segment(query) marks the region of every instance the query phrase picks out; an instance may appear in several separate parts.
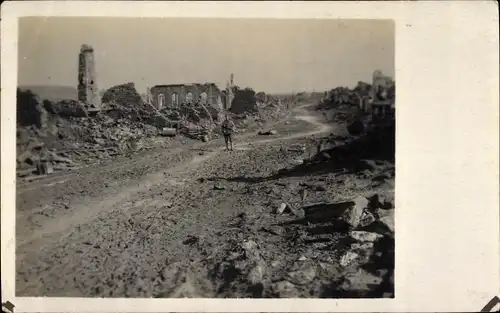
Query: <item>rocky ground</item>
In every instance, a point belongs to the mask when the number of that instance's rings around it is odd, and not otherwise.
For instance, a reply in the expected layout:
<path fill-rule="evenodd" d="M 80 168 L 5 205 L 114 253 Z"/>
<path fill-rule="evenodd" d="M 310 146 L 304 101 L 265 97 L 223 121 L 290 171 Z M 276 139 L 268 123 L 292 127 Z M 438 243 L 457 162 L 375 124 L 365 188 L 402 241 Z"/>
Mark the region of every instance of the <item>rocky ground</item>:
<path fill-rule="evenodd" d="M 34 182 L 18 184 L 16 226 L 17 296 L 134 297 L 394 297 L 394 160 L 382 156 L 359 153 L 369 140 L 346 135 L 345 125 L 325 124 L 324 117 L 316 111 L 303 109 L 295 111 L 295 116 L 275 126 L 277 134 L 263 137 L 250 132 L 235 138 L 235 151 L 222 151 L 223 139 L 203 143 L 192 141 L 170 149 L 147 150 L 132 156 L 122 156 L 96 166 L 54 175 Z M 318 148 L 319 137 L 325 143 Z"/>

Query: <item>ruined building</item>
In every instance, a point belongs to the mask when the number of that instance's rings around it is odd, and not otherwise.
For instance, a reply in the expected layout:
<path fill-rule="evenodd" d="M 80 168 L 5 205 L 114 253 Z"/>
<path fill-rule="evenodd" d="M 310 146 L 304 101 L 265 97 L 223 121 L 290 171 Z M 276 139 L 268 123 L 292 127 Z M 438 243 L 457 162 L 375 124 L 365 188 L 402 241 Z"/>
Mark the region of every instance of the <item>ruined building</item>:
<path fill-rule="evenodd" d="M 222 92 L 215 83 L 207 83 L 203 84 L 184 84 L 162 85 L 157 85 L 151 88 L 150 91 L 151 102 L 156 108 L 160 110 L 165 107 L 175 108 L 182 104 L 199 103 L 205 104 L 213 107 L 219 109 L 223 108 L 222 99 Z"/>
<path fill-rule="evenodd" d="M 228 110 L 230 109 L 232 104 L 235 97 L 234 75 L 235 74 L 231 74 L 230 78 L 230 82 L 231 83 L 227 84 L 224 104 L 224 109 Z"/>
<path fill-rule="evenodd" d="M 373 78 L 372 87 L 370 95 L 370 111 L 375 115 L 379 116 L 383 116 L 394 115 L 395 105 L 395 82 L 391 77 L 384 75 L 381 71 L 377 70 L 373 74 Z"/>
<path fill-rule="evenodd" d="M 199 103 L 208 105 L 218 109 L 229 110 L 234 99 L 234 75 L 231 73 L 230 83 L 228 82 L 225 90 L 221 90 L 215 83 L 195 84 L 185 84 L 157 85 L 147 90 L 147 94 L 148 102 L 150 103 L 160 110 L 165 107 L 175 108 L 182 104 Z"/>
<path fill-rule="evenodd" d="M 95 66 L 94 51 L 92 47 L 85 44 L 81 46 L 79 57 L 78 84 L 78 100 L 84 103 L 88 110 L 100 110 L 101 106 L 101 100 L 99 95 L 99 91 L 97 86 Z"/>

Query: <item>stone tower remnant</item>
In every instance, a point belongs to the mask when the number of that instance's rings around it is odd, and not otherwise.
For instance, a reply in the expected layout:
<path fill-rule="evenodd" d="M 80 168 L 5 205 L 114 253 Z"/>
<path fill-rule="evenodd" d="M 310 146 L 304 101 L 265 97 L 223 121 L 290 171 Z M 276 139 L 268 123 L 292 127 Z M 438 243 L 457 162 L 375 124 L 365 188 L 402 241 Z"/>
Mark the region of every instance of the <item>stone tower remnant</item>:
<path fill-rule="evenodd" d="M 101 101 L 97 84 L 96 77 L 95 65 L 94 52 L 93 48 L 89 45 L 83 44 L 81 47 L 79 56 L 78 89 L 78 100 L 86 104 L 89 109 L 99 110 L 101 107 Z"/>
<path fill-rule="evenodd" d="M 230 109 L 233 101 L 235 97 L 234 88 L 234 74 L 231 73 L 230 76 L 230 80 L 231 81 L 227 82 L 226 93 L 226 101 L 225 109 L 228 110 Z"/>

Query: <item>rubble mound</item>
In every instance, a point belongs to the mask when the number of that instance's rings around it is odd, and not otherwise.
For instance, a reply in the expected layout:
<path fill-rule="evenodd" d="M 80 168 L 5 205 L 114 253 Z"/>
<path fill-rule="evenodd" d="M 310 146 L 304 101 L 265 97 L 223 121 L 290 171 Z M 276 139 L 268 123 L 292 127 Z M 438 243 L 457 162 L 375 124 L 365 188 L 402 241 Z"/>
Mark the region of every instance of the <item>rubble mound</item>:
<path fill-rule="evenodd" d="M 363 123 L 360 119 L 357 119 L 351 123 L 347 126 L 348 132 L 352 135 L 361 135 L 365 130 L 364 124 Z"/>
<path fill-rule="evenodd" d="M 49 116 L 43 105 L 42 100 L 34 93 L 30 90 L 23 90 L 17 89 L 17 124 L 20 126 L 29 126 L 33 125 L 39 128 L 43 128 L 47 125 Z"/>
<path fill-rule="evenodd" d="M 329 138 L 325 138 L 323 145 L 327 147 L 334 146 L 330 148 L 322 149 L 309 158 L 304 160 L 302 163 L 290 168 L 284 168 L 266 179 L 276 179 L 286 177 L 296 177 L 308 174 L 314 174 L 340 172 L 344 171 L 358 173 L 371 169 L 370 163 L 365 160 L 395 162 L 395 122 L 391 121 L 386 124 L 368 127 L 365 133 L 361 136 L 341 140 L 335 137 Z"/>
<path fill-rule="evenodd" d="M 32 92 L 18 90 L 18 127 L 17 135 L 18 174 L 24 176 L 33 172 L 38 162 L 47 162 L 68 164 L 93 163 L 92 159 L 110 157 L 119 153 L 136 151 L 146 147 L 148 141 L 158 134 L 164 122 L 153 108 L 144 102 L 137 92 L 133 83 L 113 87 L 105 93 L 105 98 L 108 102 L 104 110 L 100 112 L 93 112 L 91 117 L 81 102 L 74 100 L 64 100 L 55 102 L 47 100 L 43 101 Z M 67 170 L 69 166 L 62 167 L 57 165 L 54 170 Z"/>
<path fill-rule="evenodd" d="M 250 88 L 243 89 L 237 89 L 235 93 L 233 101 L 229 110 L 233 113 L 237 114 L 248 113 L 254 113 L 258 112 L 257 99 L 256 94 L 254 90 Z"/>
<path fill-rule="evenodd" d="M 84 104 L 79 101 L 73 100 L 65 100 L 54 102 L 48 100 L 44 100 L 43 103 L 44 108 L 51 114 L 56 115 L 60 117 L 66 118 L 71 117 L 87 117 L 88 115 Z"/>
<path fill-rule="evenodd" d="M 366 198 L 360 195 L 348 201 L 304 206 L 285 211 L 273 211 L 268 210 L 251 213 L 239 213 L 229 221 L 231 227 L 217 234 L 225 238 L 224 243 L 213 258 L 216 262 L 207 263 L 209 270 L 209 276 L 216 288 L 216 297 L 221 298 L 233 297 L 260 298 L 309 298 L 313 293 L 316 297 L 327 298 L 346 298 L 394 297 L 394 211 L 392 203 L 386 203 L 377 193 Z"/>
<path fill-rule="evenodd" d="M 344 105 L 349 106 L 358 106 L 361 99 L 365 98 L 369 98 L 372 90 L 372 85 L 361 81 L 357 83 L 355 88 L 351 89 L 347 87 L 342 86 L 334 88 L 327 92 L 325 97 L 321 100 L 318 106 L 319 109 L 325 109 L 342 106 Z"/>
<path fill-rule="evenodd" d="M 137 91 L 134 83 L 128 83 L 109 88 L 103 95 L 102 100 L 105 107 L 105 114 L 115 119 L 120 119 L 129 120 L 136 123 L 140 123 L 152 125 L 158 128 L 166 127 L 164 119 L 154 107 L 145 102 Z"/>
<path fill-rule="evenodd" d="M 105 91 L 102 97 L 102 103 L 111 103 L 115 102 L 120 104 L 124 106 L 135 106 L 142 105 L 143 101 L 141 96 L 137 91 L 134 83 L 128 83 L 119 85 L 112 87 Z"/>

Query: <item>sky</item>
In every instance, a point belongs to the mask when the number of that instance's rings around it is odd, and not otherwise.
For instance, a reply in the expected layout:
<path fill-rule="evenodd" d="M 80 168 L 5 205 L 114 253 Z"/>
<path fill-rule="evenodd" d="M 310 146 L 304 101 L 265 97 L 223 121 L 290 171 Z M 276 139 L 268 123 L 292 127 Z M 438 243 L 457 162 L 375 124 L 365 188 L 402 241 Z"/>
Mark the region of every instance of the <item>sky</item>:
<path fill-rule="evenodd" d="M 224 88 L 232 72 L 235 85 L 269 93 L 283 93 L 303 91 L 324 91 L 340 86 L 354 87 L 358 81 L 370 82 L 374 70 L 379 69 L 386 75 L 394 76 L 395 51 L 394 22 L 387 20 L 285 19 L 230 19 L 170 18 L 30 17 L 20 19 L 19 25 L 18 60 L 18 82 L 20 86 L 47 85 L 72 86 L 76 87 L 78 79 L 78 56 L 82 43 L 94 47 L 98 88 L 104 89 L 123 83 L 134 82 L 139 92 L 145 92 L 146 88 L 162 84 L 196 83 L 213 82 Z"/>

